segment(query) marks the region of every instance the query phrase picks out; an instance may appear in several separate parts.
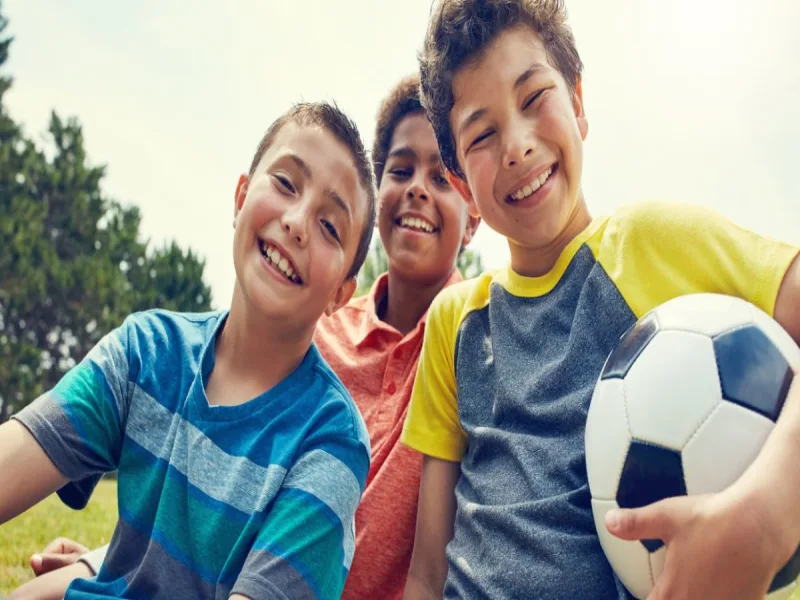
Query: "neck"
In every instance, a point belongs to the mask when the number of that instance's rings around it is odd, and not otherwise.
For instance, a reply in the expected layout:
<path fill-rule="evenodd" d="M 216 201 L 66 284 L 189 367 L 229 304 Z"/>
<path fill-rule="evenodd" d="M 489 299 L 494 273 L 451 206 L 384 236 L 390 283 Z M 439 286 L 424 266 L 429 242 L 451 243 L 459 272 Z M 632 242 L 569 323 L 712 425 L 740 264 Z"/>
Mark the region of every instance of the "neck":
<path fill-rule="evenodd" d="M 591 222 L 591 217 L 582 194 L 570 216 L 566 226 L 558 236 L 544 246 L 538 247 L 526 247 L 510 244 L 512 270 L 518 274 L 527 277 L 537 277 L 547 274 L 553 267 L 568 244 L 583 231 Z"/>
<path fill-rule="evenodd" d="M 435 296 L 442 290 L 452 274 L 452 270 L 442 278 L 429 284 L 422 284 L 407 279 L 390 268 L 388 275 L 388 283 L 384 306 L 385 310 L 378 310 L 378 315 L 380 319 L 391 326 L 404 335 L 413 329 L 428 309 Z"/>
<path fill-rule="evenodd" d="M 223 368 L 227 376 L 238 378 L 264 390 L 269 389 L 287 377 L 302 361 L 310 346 L 314 331 L 314 323 L 309 327 L 299 328 L 287 326 L 284 318 L 271 318 L 260 315 L 247 301 L 238 284 L 234 291 L 230 314 L 215 347 L 215 368 Z"/>

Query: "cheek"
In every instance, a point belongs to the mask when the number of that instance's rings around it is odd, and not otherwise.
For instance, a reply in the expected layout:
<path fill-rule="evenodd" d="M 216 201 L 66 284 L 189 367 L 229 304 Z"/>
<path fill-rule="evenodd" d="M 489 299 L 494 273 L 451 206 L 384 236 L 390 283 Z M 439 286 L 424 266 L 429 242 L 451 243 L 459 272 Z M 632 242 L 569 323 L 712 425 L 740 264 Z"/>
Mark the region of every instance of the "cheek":
<path fill-rule="evenodd" d="M 384 183 L 381 187 L 379 194 L 378 220 L 379 227 L 390 224 L 396 207 L 401 197 L 402 191 L 398 185 L 393 183 Z"/>
<path fill-rule="evenodd" d="M 495 162 L 492 156 L 493 149 L 487 149 L 476 155 L 467 163 L 466 175 L 473 197 L 478 205 L 487 200 L 493 198 L 493 189 L 495 181 Z"/>

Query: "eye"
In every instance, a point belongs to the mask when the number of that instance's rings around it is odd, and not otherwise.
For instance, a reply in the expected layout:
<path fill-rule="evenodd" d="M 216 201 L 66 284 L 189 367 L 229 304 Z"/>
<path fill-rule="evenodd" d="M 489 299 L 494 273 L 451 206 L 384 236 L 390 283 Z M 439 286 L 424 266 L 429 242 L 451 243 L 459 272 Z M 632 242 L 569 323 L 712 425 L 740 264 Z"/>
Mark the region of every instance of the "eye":
<path fill-rule="evenodd" d="M 449 183 L 447 179 L 445 178 L 443 174 L 439 173 L 432 175 L 432 177 L 433 181 L 438 185 L 442 187 L 448 187 Z"/>
<path fill-rule="evenodd" d="M 337 230 L 333 224 L 329 221 L 323 218 L 322 222 L 323 226 L 334 239 L 338 242 L 340 242 L 340 238 Z"/>
<path fill-rule="evenodd" d="M 479 144 L 485 140 L 493 134 L 493 130 L 487 130 L 481 134 L 470 144 L 469 149 Z"/>
<path fill-rule="evenodd" d="M 282 188 L 291 193 L 295 193 L 295 189 L 289 180 L 285 176 L 276 174 L 274 177 L 279 183 Z"/>
<path fill-rule="evenodd" d="M 412 175 L 412 170 L 405 168 L 395 168 L 390 170 L 390 174 L 399 179 L 406 179 Z"/>
<path fill-rule="evenodd" d="M 523 105 L 522 110 L 527 110 L 542 94 L 546 90 L 542 89 L 531 96 L 527 99 Z"/>

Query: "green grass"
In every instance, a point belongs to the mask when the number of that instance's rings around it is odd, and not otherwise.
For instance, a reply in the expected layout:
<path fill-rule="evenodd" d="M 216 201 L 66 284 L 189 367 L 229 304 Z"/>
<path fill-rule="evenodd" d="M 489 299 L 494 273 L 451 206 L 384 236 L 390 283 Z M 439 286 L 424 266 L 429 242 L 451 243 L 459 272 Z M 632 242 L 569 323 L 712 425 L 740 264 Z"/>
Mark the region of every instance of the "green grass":
<path fill-rule="evenodd" d="M 76 540 L 90 548 L 94 548 L 109 542 L 117 519 L 116 481 L 102 479 L 85 510 L 74 511 L 64 506 L 55 495 L 6 524 L 0 527 L 0 594 L 9 592 L 33 577 L 28 561 L 31 554 L 39 551 L 55 537 L 63 536 Z M 800 600 L 800 591 L 796 591 L 790 600 Z"/>
<path fill-rule="evenodd" d="M 106 544 L 112 536 L 117 519 L 116 482 L 111 480 L 102 480 L 98 485 L 87 507 L 79 512 L 69 509 L 54 495 L 31 509 L 0 527 L 0 593 L 8 593 L 34 576 L 28 563 L 30 555 L 40 550 L 54 538 L 61 536 L 71 538 L 91 548 Z"/>

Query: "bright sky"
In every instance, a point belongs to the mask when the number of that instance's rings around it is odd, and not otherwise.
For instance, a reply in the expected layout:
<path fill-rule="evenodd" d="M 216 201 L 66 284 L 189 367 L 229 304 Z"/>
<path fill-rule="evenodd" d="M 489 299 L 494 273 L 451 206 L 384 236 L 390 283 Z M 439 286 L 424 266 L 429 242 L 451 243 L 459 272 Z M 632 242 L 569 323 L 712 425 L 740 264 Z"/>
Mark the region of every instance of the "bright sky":
<path fill-rule="evenodd" d="M 369 147 L 372 143 L 374 119 L 380 100 L 400 77 L 414 70 L 429 10 L 430 0 L 271 0 L 238 0 L 232 3 L 149 0 L 139 2 L 7 0 L 2 5 L 14 36 L 8 70 L 16 80 L 7 100 L 13 117 L 38 136 L 46 127 L 51 109 L 82 121 L 90 160 L 109 165 L 103 189 L 113 198 L 141 206 L 144 234 L 157 243 L 172 238 L 204 255 L 216 307 L 229 303 L 234 277 L 231 258 L 233 194 L 238 174 L 247 170 L 254 148 L 267 125 L 294 101 L 333 99 L 356 120 Z M 585 67 L 584 94 L 590 129 L 585 149 L 584 190 L 593 214 L 607 213 L 624 203 L 655 197 L 704 204 L 761 233 L 800 245 L 800 1 L 788 0 L 567 0 L 570 18 Z M 489 268 L 503 264 L 509 255 L 504 240 L 483 225 L 474 243 Z"/>

